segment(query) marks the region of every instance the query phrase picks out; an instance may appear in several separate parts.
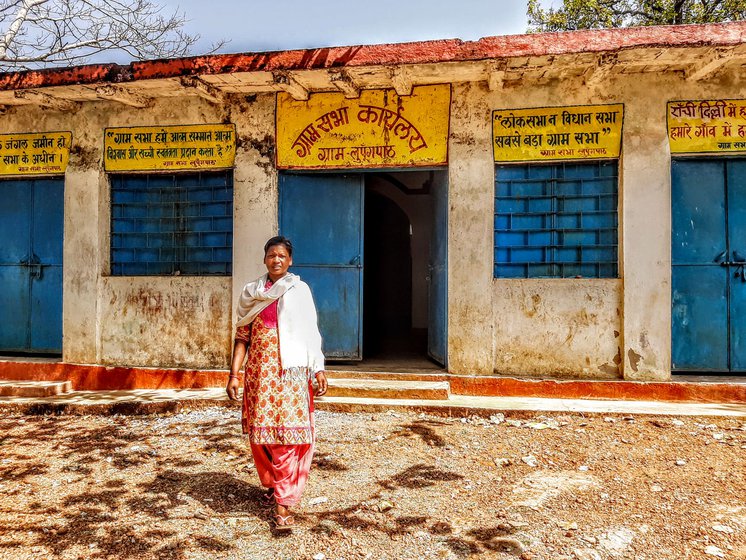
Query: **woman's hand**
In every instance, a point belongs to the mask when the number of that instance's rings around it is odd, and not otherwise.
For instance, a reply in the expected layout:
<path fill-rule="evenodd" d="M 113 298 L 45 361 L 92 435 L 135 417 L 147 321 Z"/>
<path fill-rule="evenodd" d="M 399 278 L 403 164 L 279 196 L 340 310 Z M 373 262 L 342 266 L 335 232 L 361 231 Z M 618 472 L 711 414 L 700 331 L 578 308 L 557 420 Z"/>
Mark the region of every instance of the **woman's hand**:
<path fill-rule="evenodd" d="M 239 385 L 240 387 L 239 373 L 244 363 L 248 346 L 248 342 L 240 339 L 235 339 L 230 372 L 230 376 L 226 388 L 226 392 L 229 398 L 234 401 L 239 401 Z"/>
<path fill-rule="evenodd" d="M 230 400 L 237 401 L 239 400 L 239 390 L 240 382 L 238 377 L 231 376 L 228 381 L 226 388 L 226 392 Z"/>
<path fill-rule="evenodd" d="M 327 391 L 328 385 L 325 373 L 322 370 L 316 373 L 317 388 L 315 392 L 315 396 L 323 396 Z"/>

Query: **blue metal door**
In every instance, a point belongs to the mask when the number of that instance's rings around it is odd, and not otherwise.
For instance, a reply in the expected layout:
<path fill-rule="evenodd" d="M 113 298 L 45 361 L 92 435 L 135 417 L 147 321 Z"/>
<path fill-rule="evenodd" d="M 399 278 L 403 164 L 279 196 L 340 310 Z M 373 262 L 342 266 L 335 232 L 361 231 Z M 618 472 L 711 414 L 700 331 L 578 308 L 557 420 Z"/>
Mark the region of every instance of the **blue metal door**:
<path fill-rule="evenodd" d="M 448 210 L 447 195 L 448 190 L 446 181 L 438 181 L 432 190 L 433 202 L 433 234 L 431 239 L 429 268 L 428 351 L 429 356 L 441 365 L 446 366 L 447 348 L 447 235 Z"/>
<path fill-rule="evenodd" d="M 63 179 L 40 179 L 36 180 L 10 180 L 0 182 L 0 195 L 3 201 L 0 212 L 0 351 L 12 351 L 44 353 L 60 353 L 62 348 L 62 260 L 63 238 Z"/>
<path fill-rule="evenodd" d="M 702 371 L 746 371 L 746 241 L 746 162 L 742 160 L 707 160 L 677 160 L 672 163 L 672 369 L 677 370 Z"/>
<path fill-rule="evenodd" d="M 279 217 L 281 234 L 290 238 L 294 246 L 292 271 L 298 274 L 311 288 L 318 312 L 324 352 L 328 359 L 362 360 L 363 236 L 364 185 L 362 175 L 303 175 L 281 174 L 279 180 Z"/>
<path fill-rule="evenodd" d="M 21 181 L 2 181 L 0 185 L 0 250 L 0 350 L 11 351 L 19 351 L 28 349 L 29 287 L 29 277 L 30 239 L 32 212 L 32 188 L 29 182 Z"/>
<path fill-rule="evenodd" d="M 729 253 L 728 265 L 729 287 L 729 325 L 730 371 L 746 371 L 746 160 L 727 160 L 726 165 L 727 236 Z"/>

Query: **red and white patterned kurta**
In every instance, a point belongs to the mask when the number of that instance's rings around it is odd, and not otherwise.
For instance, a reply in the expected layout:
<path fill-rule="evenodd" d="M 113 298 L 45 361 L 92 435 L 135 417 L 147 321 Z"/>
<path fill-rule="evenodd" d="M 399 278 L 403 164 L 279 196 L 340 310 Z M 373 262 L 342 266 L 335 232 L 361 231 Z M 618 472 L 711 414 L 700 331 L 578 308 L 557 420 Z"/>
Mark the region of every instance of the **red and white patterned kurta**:
<path fill-rule="evenodd" d="M 312 398 L 312 388 L 307 371 L 294 369 L 283 371 L 280 361 L 278 330 L 275 323 L 272 328 L 265 325 L 265 319 L 271 324 L 272 313 L 276 317 L 276 301 L 271 307 L 275 310 L 266 309 L 249 325 L 237 328 L 236 339 L 249 343 L 248 360 L 246 364 L 242 413 L 242 431 L 249 435 L 250 442 L 256 444 L 276 444 L 287 445 L 310 444 L 313 438 L 311 426 Z"/>

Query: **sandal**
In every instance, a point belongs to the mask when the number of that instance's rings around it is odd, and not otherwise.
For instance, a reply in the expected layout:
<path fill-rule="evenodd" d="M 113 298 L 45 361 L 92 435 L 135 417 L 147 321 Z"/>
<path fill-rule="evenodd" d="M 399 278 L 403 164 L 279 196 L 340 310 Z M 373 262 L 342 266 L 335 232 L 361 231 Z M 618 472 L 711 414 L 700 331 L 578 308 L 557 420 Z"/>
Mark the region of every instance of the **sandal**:
<path fill-rule="evenodd" d="M 275 503 L 274 489 L 271 489 L 265 493 L 263 493 L 260 499 L 261 503 L 265 506 L 273 506 Z"/>
<path fill-rule="evenodd" d="M 282 516 L 277 513 L 274 517 L 274 523 L 276 530 L 283 531 L 291 531 L 294 526 L 294 519 L 292 514 L 287 516 Z"/>

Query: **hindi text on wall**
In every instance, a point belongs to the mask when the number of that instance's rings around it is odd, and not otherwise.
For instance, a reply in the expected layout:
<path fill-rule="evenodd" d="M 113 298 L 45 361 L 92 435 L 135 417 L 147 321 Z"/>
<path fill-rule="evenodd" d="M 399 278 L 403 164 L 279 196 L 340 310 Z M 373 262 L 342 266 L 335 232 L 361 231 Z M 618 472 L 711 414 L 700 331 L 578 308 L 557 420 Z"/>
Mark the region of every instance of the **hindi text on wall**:
<path fill-rule="evenodd" d="M 623 119 L 623 104 L 499 110 L 493 111 L 493 148 L 495 162 L 514 162 L 599 159 L 616 158 L 620 156 Z"/>
<path fill-rule="evenodd" d="M 278 94 L 277 120 L 277 167 L 287 169 L 331 169 L 434 166 L 447 164 L 447 155 L 450 103 L 450 85 L 435 85 L 415 87 L 411 96 L 400 97 L 392 90 L 366 90 L 356 99 L 346 99 L 342 93 L 321 93 L 312 95 L 308 101 L 297 101 L 285 93 Z"/>
<path fill-rule="evenodd" d="M 0 134 L 0 175 L 6 176 L 13 175 L 47 175 L 64 173 L 67 168 L 72 137 L 71 132 L 46 132 L 42 133 L 32 133 Z"/>
<path fill-rule="evenodd" d="M 692 101 L 670 101 L 667 106 L 667 120 L 668 134 L 671 153 L 721 153 L 746 151 L 746 100 L 708 100 Z"/>
<path fill-rule="evenodd" d="M 104 161 L 106 171 L 148 171 L 220 169 L 233 167 L 235 158 L 236 144 L 235 124 L 208 124 L 206 125 L 187 125 L 156 127 L 107 128 L 104 134 Z"/>

